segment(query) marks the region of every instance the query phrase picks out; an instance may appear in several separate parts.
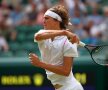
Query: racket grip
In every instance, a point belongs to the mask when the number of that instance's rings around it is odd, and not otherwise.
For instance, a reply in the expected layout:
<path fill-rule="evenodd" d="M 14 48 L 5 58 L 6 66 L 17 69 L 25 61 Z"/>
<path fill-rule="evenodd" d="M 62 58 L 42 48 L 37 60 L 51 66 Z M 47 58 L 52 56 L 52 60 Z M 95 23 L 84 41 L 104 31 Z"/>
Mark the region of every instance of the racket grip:
<path fill-rule="evenodd" d="M 79 44 L 79 46 L 84 47 L 86 44 L 80 41 Z"/>

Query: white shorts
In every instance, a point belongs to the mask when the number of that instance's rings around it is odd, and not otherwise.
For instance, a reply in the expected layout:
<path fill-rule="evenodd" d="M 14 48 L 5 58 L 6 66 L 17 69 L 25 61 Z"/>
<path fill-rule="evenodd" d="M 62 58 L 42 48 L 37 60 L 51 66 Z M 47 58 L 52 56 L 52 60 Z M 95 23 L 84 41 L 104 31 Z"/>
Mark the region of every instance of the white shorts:
<path fill-rule="evenodd" d="M 55 90 L 84 90 L 81 84 L 80 83 L 78 84 L 74 87 L 72 89 L 72 85 L 65 85 L 58 89 Z"/>

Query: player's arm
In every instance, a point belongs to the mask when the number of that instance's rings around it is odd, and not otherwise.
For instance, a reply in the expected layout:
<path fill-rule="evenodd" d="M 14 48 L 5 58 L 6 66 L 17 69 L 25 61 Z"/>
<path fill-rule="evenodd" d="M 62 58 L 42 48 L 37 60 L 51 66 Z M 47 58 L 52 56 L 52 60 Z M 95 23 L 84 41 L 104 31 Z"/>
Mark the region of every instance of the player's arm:
<path fill-rule="evenodd" d="M 57 74 L 65 76 L 68 76 L 70 73 L 73 61 L 72 59 L 74 58 L 71 57 L 64 57 L 64 61 L 63 65 L 60 65 L 60 66 L 48 64 L 41 62 L 40 61 L 38 57 L 39 56 L 37 56 L 34 54 L 30 54 L 29 57 L 31 61 L 31 63 L 35 66 L 45 69 L 46 69 Z"/>
<path fill-rule="evenodd" d="M 65 37 L 66 33 L 63 29 L 63 31 L 59 30 L 41 30 L 41 32 L 37 33 L 36 33 L 34 37 L 36 41 L 39 41 L 47 39 L 56 37 L 57 36 L 63 36 L 64 35 Z"/>
<path fill-rule="evenodd" d="M 66 36 L 71 39 L 72 44 L 73 43 L 75 42 L 79 42 L 79 38 L 73 33 L 69 31 L 63 30 L 42 30 L 40 30 L 44 32 L 42 32 L 36 33 L 34 37 L 35 40 L 38 41 L 45 40 L 46 39 L 53 38 L 57 36 Z"/>

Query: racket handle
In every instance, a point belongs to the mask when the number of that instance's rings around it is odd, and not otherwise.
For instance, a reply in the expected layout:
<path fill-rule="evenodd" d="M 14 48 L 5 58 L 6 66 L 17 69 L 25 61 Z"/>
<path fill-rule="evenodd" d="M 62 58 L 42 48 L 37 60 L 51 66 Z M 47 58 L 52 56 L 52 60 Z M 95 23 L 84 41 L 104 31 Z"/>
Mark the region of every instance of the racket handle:
<path fill-rule="evenodd" d="M 84 47 L 86 44 L 80 41 L 79 44 L 79 46 Z"/>

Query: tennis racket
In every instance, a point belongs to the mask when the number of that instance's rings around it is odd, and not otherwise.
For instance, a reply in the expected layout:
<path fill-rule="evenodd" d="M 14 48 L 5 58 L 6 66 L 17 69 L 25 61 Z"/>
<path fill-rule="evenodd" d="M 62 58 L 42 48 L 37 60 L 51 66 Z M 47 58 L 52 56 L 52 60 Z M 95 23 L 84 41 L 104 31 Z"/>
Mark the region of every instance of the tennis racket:
<path fill-rule="evenodd" d="M 79 45 L 85 48 L 86 48 L 86 49 L 89 53 L 93 61 L 97 64 L 105 66 L 108 66 L 108 45 L 89 45 L 84 43 L 80 41 Z"/>

